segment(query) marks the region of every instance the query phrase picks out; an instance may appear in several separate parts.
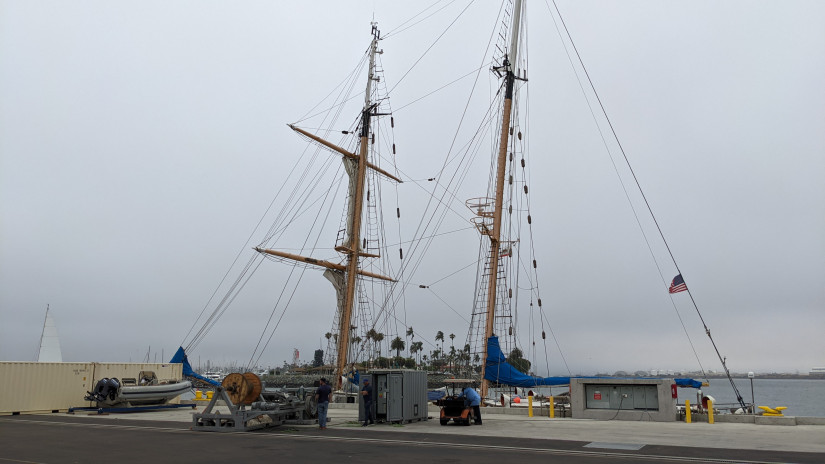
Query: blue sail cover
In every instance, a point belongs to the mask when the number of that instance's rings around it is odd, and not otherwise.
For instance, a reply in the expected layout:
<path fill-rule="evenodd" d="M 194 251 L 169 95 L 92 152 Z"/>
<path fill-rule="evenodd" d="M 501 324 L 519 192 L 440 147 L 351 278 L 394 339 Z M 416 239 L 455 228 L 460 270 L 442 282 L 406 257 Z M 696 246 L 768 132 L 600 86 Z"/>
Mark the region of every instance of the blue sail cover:
<path fill-rule="evenodd" d="M 219 386 L 222 384 L 214 380 L 209 379 L 196 373 L 192 368 L 189 362 L 186 354 L 183 347 L 179 347 L 173 357 L 170 361 L 170 363 L 183 363 L 183 375 L 187 377 L 192 377 L 206 382 L 215 386 Z"/>
<path fill-rule="evenodd" d="M 703 382 L 688 378 L 675 378 L 674 381 L 677 386 L 682 387 L 687 387 L 699 389 L 702 387 L 702 383 Z"/>
<path fill-rule="evenodd" d="M 506 362 L 506 358 L 501 350 L 497 336 L 492 336 L 488 338 L 487 349 L 487 356 L 485 366 L 485 380 L 499 384 L 520 387 L 553 386 L 570 384 L 570 377 L 535 377 L 527 375 L 517 370 L 513 366 Z"/>
<path fill-rule="evenodd" d="M 487 349 L 488 353 L 485 366 L 485 379 L 492 382 L 504 385 L 519 387 L 553 386 L 564 385 L 569 385 L 571 377 L 534 377 L 522 373 L 506 362 L 506 358 L 502 352 L 500 346 L 497 336 L 493 336 L 488 339 Z M 701 388 L 703 382 L 688 378 L 676 378 L 673 382 L 680 387 Z M 604 379 L 613 378 L 615 377 L 574 377 L 577 378 Z"/>

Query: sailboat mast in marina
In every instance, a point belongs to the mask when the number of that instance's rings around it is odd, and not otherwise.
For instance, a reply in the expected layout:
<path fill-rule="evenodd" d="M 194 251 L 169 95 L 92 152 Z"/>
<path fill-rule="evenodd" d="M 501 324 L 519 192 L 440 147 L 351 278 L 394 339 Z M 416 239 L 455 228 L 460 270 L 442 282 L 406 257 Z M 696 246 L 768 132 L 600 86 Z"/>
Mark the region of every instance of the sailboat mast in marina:
<path fill-rule="evenodd" d="M 336 388 L 340 389 L 343 385 L 343 376 L 347 370 L 347 364 L 355 360 L 350 357 L 351 334 L 353 326 L 353 314 L 358 302 L 359 282 L 364 278 L 395 282 L 391 277 L 362 269 L 365 260 L 380 258 L 380 254 L 372 253 L 367 249 L 366 240 L 362 233 L 368 172 L 373 171 L 396 182 L 402 181 L 369 161 L 370 148 L 374 135 L 372 128 L 372 118 L 385 115 L 379 112 L 379 103 L 373 101 L 373 83 L 380 81 L 376 71 L 376 55 L 382 53 L 378 48 L 380 33 L 375 23 L 372 23 L 372 39 L 369 50 L 369 64 L 364 103 L 359 117 L 357 154 L 307 131 L 290 124 L 290 128 L 312 141 L 343 156 L 343 161 L 349 180 L 348 201 L 346 207 L 346 225 L 344 238 L 334 249 L 345 259 L 338 263 L 261 247 L 255 248 L 258 252 L 284 259 L 303 263 L 325 269 L 324 275 L 334 286 L 338 300 L 336 321 L 337 321 L 335 370 Z"/>
<path fill-rule="evenodd" d="M 40 344 L 37 362 L 62 362 L 62 356 L 57 329 L 53 318 L 50 313 L 48 304 L 47 307 Z"/>

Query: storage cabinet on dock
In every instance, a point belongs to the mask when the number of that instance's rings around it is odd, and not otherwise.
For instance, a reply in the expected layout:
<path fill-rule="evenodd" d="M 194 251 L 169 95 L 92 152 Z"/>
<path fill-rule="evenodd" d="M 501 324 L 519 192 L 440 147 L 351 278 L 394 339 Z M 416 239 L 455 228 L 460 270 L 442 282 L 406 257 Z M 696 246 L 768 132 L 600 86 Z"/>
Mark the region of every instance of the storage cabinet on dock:
<path fill-rule="evenodd" d="M 397 423 L 426 420 L 428 415 L 427 400 L 427 378 L 426 371 L 421 371 L 405 369 L 376 369 L 361 377 L 370 379 L 370 383 L 373 387 L 373 414 L 376 420 Z M 364 421 L 363 397 L 359 396 L 359 421 Z"/>

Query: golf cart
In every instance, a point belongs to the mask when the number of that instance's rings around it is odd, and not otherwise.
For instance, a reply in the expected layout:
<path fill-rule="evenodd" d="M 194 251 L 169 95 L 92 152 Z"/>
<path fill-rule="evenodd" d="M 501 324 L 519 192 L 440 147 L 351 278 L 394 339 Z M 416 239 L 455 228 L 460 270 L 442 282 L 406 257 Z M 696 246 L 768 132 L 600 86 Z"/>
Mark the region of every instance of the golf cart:
<path fill-rule="evenodd" d="M 440 416 L 440 424 L 443 426 L 448 424 L 452 420 L 457 424 L 469 425 L 475 420 L 473 408 L 465 405 L 465 398 L 460 396 L 465 387 L 473 387 L 474 381 L 470 379 L 445 379 L 446 389 L 446 396 L 436 402 L 437 405 L 441 407 Z"/>

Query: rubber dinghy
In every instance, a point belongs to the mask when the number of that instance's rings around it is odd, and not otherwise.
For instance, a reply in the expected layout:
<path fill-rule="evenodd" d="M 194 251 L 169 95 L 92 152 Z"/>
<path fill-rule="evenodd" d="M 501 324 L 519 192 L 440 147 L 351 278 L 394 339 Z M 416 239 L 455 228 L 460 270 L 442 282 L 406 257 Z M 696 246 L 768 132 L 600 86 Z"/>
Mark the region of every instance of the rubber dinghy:
<path fill-rule="evenodd" d="M 93 391 L 87 393 L 85 400 L 97 402 L 98 406 L 110 407 L 121 406 L 129 407 L 134 406 L 157 405 L 165 404 L 185 392 L 191 390 L 192 386 L 191 381 L 178 381 L 172 380 L 160 382 L 154 377 L 154 372 L 149 376 L 144 376 L 142 372 L 140 383 L 134 382 L 134 379 L 126 379 L 122 382 L 116 378 L 104 378 L 98 381 Z"/>

